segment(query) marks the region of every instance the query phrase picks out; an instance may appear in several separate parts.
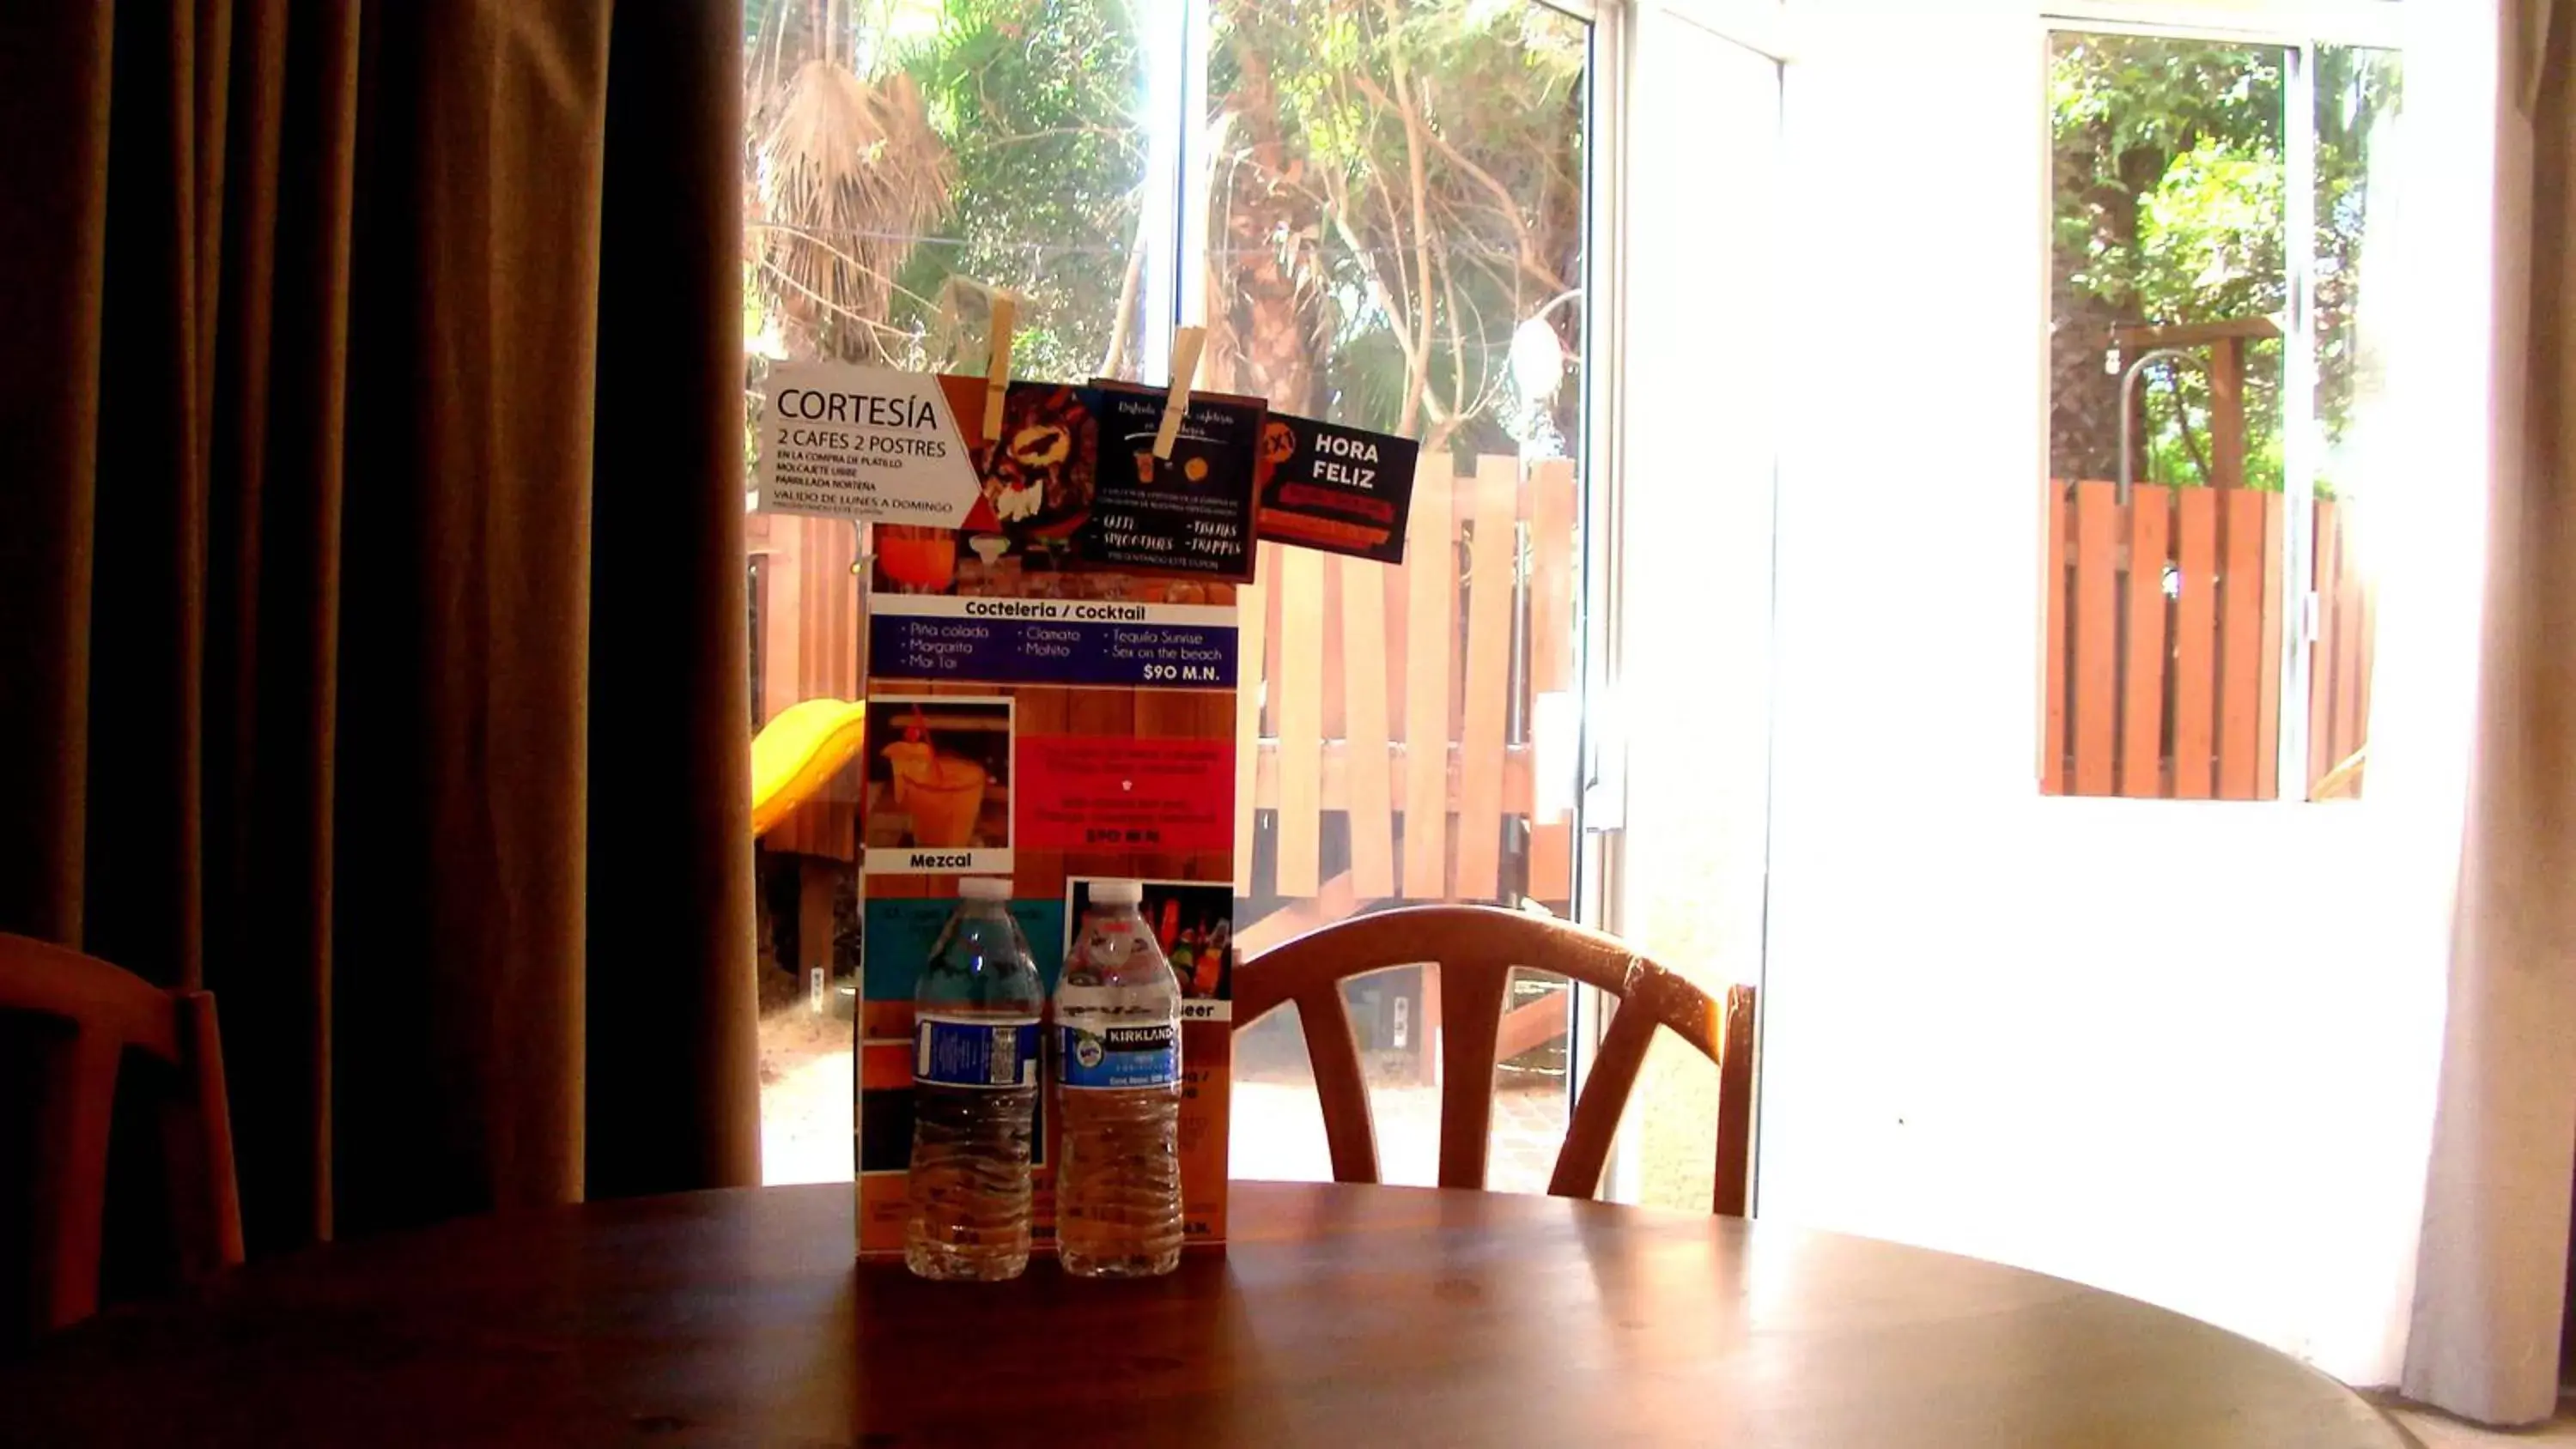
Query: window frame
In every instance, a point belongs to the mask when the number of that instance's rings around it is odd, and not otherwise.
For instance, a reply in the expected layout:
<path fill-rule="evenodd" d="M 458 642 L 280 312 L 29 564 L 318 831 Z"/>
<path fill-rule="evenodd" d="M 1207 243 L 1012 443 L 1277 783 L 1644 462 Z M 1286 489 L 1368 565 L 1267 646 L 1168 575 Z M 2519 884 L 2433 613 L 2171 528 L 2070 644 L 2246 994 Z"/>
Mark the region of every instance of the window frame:
<path fill-rule="evenodd" d="M 1588 123 L 1593 157 L 1587 197 L 1586 292 L 1598 302 L 1585 317 L 1591 357 L 1587 375 L 1583 574 L 1577 590 L 1585 611 L 1580 641 L 1584 693 L 1574 918 L 1614 935 L 1626 935 L 1627 741 L 1621 706 L 1625 655 L 1624 593 L 1628 415 L 1629 217 L 1635 190 L 1629 164 L 1637 123 L 1635 78 L 1640 61 L 1639 10 L 1651 8 L 1765 60 L 1773 67 L 1775 122 L 1768 144 L 1783 144 L 1776 120 L 1794 58 L 1794 0 L 1604 0 L 1592 9 L 1592 110 Z M 1568 1088 L 1578 1098 L 1609 1022 L 1609 996 L 1597 987 L 1579 986 L 1573 994 Z M 1634 1133 L 1624 1124 L 1613 1140 L 1601 1190 L 1605 1200 L 1635 1203 L 1642 1192 L 1642 1165 Z M 1758 1203 L 1759 1112 L 1757 1094 L 1754 1199 Z M 1775 445 L 1772 462 L 1776 490 L 1778 455 Z"/>
<path fill-rule="evenodd" d="M 2283 52 L 2283 260 L 2289 324 L 2283 338 L 2282 417 L 2284 521 L 2280 565 L 2285 581 L 2307 580 L 2286 606 L 2278 661 L 2281 708 L 2273 743 L 2279 788 L 2273 799 L 2191 802 L 2274 807 L 2316 805 L 2309 766 L 2309 712 L 2286 703 L 2309 698 L 2322 604 L 2314 586 L 2316 353 L 2313 301 L 2317 264 L 2315 239 L 2316 137 L 2314 57 L 2321 48 L 2374 49 L 2405 56 L 2401 0 L 2052 0 L 2037 15 L 2039 67 L 2035 100 L 2046 107 L 2054 40 L 2060 35 L 2118 35 L 2281 48 Z M 2053 154 L 2044 151 L 2034 187 L 2038 197 L 2041 285 L 2046 288 L 2055 186 Z M 2048 309 L 2043 307 L 2040 347 L 2043 404 L 2047 402 Z M 2051 447 L 2047 406 L 2037 422 L 2043 480 Z M 2049 792 L 2042 789 L 2042 799 L 2104 798 Z"/>
<path fill-rule="evenodd" d="M 2119 33 L 2307 48 L 2330 45 L 2404 50 L 2409 22 L 2404 0 L 2052 0 L 2040 8 L 2042 25 L 2049 30 L 2079 29 L 2095 33 Z"/>

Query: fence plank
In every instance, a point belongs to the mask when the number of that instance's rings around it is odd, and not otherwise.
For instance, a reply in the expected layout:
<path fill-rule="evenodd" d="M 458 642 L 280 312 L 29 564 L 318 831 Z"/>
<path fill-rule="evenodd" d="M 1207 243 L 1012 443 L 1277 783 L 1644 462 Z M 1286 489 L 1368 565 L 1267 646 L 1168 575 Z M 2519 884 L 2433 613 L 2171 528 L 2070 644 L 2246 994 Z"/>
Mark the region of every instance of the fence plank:
<path fill-rule="evenodd" d="M 1535 696 L 1570 692 L 1575 688 L 1574 593 L 1578 492 L 1573 463 L 1568 459 L 1549 459 L 1533 465 L 1530 482 L 1530 548 L 1535 563 L 1529 610 L 1531 721 L 1533 747 L 1539 718 Z M 1527 895 L 1550 903 L 1570 900 L 1572 884 L 1572 821 L 1560 811 L 1531 821 Z"/>
<path fill-rule="evenodd" d="M 1529 746 L 1513 745 L 1506 748 L 1500 809 L 1505 816 L 1527 816 L 1535 805 L 1535 751 Z M 1328 740 L 1324 743 L 1319 804 L 1326 815 L 1350 810 L 1352 801 L 1350 751 L 1346 741 Z M 1256 808 L 1276 811 L 1279 783 L 1275 742 L 1264 742 L 1256 767 L 1254 788 Z M 1450 781 L 1449 810 L 1455 811 L 1459 784 L 1453 776 Z"/>
<path fill-rule="evenodd" d="M 1278 727 L 1281 790 L 1275 835 L 1277 892 L 1287 898 L 1312 896 L 1320 883 L 1320 777 L 1323 736 L 1323 557 L 1309 549 L 1282 549 L 1275 576 L 1280 594 L 1280 665 L 1274 711 Z"/>
<path fill-rule="evenodd" d="M 2336 519 L 2339 567 L 2336 592 L 2332 597 L 2332 611 L 2337 619 L 2335 730 L 2336 747 L 2328 768 L 2339 768 L 2363 747 L 2368 723 L 2362 713 L 2362 681 L 2368 644 L 2364 595 L 2364 575 L 2349 518 L 2338 504 Z"/>
<path fill-rule="evenodd" d="M 2132 798 L 2160 798 L 2163 794 L 2163 739 L 2167 604 L 2163 577 L 2170 544 L 2171 490 L 2161 485 L 2143 485 L 2133 488 L 2129 522 L 2128 613 L 2120 747 L 2120 795 Z"/>
<path fill-rule="evenodd" d="M 1331 563 L 1340 573 L 1342 608 L 1342 658 L 1345 670 L 1346 740 L 1348 745 L 1350 860 L 1354 888 L 1362 900 L 1378 900 L 1394 895 L 1394 857 L 1389 735 L 1388 683 L 1385 665 L 1385 566 L 1364 560 L 1339 558 Z"/>
<path fill-rule="evenodd" d="M 776 575 L 768 590 L 770 609 L 763 622 L 773 646 L 764 662 L 764 684 L 773 713 L 802 700 L 816 698 L 857 699 L 862 691 L 858 640 L 863 591 L 852 566 L 859 556 L 858 528 L 843 519 L 780 518 L 772 526 Z M 771 830 L 766 838 L 770 850 L 850 860 L 856 856 L 856 825 L 864 769 L 854 762 Z"/>
<path fill-rule="evenodd" d="M 1407 588 L 1405 678 L 1406 760 L 1402 892 L 1409 899 L 1439 901 L 1447 898 L 1446 861 L 1449 748 L 1449 705 L 1456 597 L 1451 463 L 1436 450 L 1420 458 L 1412 502 L 1405 573 Z"/>
<path fill-rule="evenodd" d="M 2206 487 L 2177 490 L 2179 593 L 2175 610 L 2174 799 L 2208 799 L 2212 792 L 2215 673 L 2216 495 Z"/>
<path fill-rule="evenodd" d="M 1513 609 L 1517 600 L 1519 463 L 1513 456 L 1485 455 L 1477 460 L 1469 585 L 1461 751 L 1459 830 L 1456 892 L 1462 900 L 1490 900 L 1500 896 L 1501 789 L 1509 699 Z"/>
<path fill-rule="evenodd" d="M 1529 517 L 1531 552 L 1529 678 L 1534 692 L 1553 692 L 1570 688 L 1574 679 L 1573 596 L 1576 532 L 1577 485 L 1571 459 L 1541 459 L 1531 466 L 1525 498 Z"/>
<path fill-rule="evenodd" d="M 2359 586 L 2358 643 L 2355 661 L 2357 710 L 2353 750 L 2358 751 L 2368 748 L 2375 647 L 2376 582 L 2364 569 Z M 2352 794 L 2358 796 L 2362 785 L 2356 780 Z"/>
<path fill-rule="evenodd" d="M 2116 626 L 2118 519 L 2115 484 L 2089 480 L 2076 485 L 2077 547 L 2074 729 L 2075 794 L 2105 797 L 2114 793 L 2117 668 Z"/>
<path fill-rule="evenodd" d="M 2064 794 L 2067 717 L 2067 671 L 2066 664 L 2067 616 L 2069 610 L 2066 483 L 2059 479 L 2046 480 L 2046 528 L 2043 612 L 2045 623 L 2043 718 L 2040 770 L 2043 793 L 2054 796 Z"/>
<path fill-rule="evenodd" d="M 2224 516 L 2224 562 L 2220 594 L 2220 651 L 2218 764 L 2218 795 L 2225 800 L 2250 800 L 2256 795 L 2260 677 L 2262 534 L 2262 496 L 2239 487 L 2218 492 Z"/>
<path fill-rule="evenodd" d="M 2282 687 L 2283 591 L 2283 495 L 2276 492 L 2261 493 L 2263 517 L 2261 627 L 2258 647 L 2261 652 L 2260 685 L 2257 706 L 2257 748 L 2255 798 L 2267 801 L 2279 798 L 2280 712 Z"/>
<path fill-rule="evenodd" d="M 1265 656 L 1270 583 L 1276 579 L 1274 558 L 1259 559 L 1261 582 L 1237 586 L 1238 653 L 1236 710 L 1238 759 L 1236 767 L 1234 887 L 1239 896 L 1251 896 L 1257 820 L 1255 790 L 1262 732 L 1262 662 Z"/>
<path fill-rule="evenodd" d="M 2320 499 L 2313 506 L 2314 563 L 2311 584 L 2317 604 L 2317 633 L 2309 648 L 2309 688 L 2308 793 L 2339 761 L 2332 737 L 2336 637 L 2339 621 L 2334 610 L 2326 606 L 2335 598 L 2340 566 L 2336 504 Z"/>

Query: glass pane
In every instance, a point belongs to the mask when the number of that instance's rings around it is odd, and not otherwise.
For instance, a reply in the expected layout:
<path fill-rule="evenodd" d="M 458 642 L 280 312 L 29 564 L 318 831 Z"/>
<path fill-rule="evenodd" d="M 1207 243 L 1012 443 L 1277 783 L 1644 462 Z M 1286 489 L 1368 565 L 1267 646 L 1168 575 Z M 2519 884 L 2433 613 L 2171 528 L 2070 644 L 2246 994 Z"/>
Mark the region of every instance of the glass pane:
<path fill-rule="evenodd" d="M 1763 954 L 1770 773 L 1775 439 L 1780 403 L 1800 381 L 1780 377 L 1785 328 L 1801 324 L 1800 299 L 1783 296 L 1778 263 L 1780 70 L 1776 62 L 1643 6 L 1628 165 L 1631 175 L 1690 175 L 1692 186 L 1632 187 L 1627 268 L 1629 296 L 1655 298 L 1625 319 L 1623 405 L 1629 418 L 1686 417 L 1696 426 L 1631 428 L 1627 443 L 1622 519 L 1620 715 L 1627 741 L 1626 828 L 1617 873 L 1620 933 L 1640 950 L 1714 996 L 1759 972 Z M 1603 1194 L 1704 1213 L 1712 1170 L 1715 1069 L 1671 1033 L 1658 1033 L 1630 1102 L 1615 1176 Z"/>
<path fill-rule="evenodd" d="M 2041 776 L 2049 793 L 2171 798 L 2278 797 L 2285 545 L 2284 371 L 2289 318 L 2287 102 L 2293 56 L 2281 48 L 2164 37 L 2061 34 L 2053 38 L 2050 97 L 2053 156 L 2048 631 Z"/>
<path fill-rule="evenodd" d="M 2130 471 L 2136 481 L 2217 487 L 2235 479 L 2276 490 L 2281 486 L 2279 334 L 2286 319 L 2284 89 L 2288 55 L 2283 49 L 2149 36 L 2060 34 L 2054 38 L 2051 100 L 2054 153 L 2051 470 L 2062 478 L 2118 478 L 2124 376 L 2146 353 L 2163 349 L 2155 331 L 2235 325 L 2246 332 L 2242 441 L 2213 437 L 2211 343 L 2186 341 L 2128 389 Z"/>
<path fill-rule="evenodd" d="M 1096 374 L 1134 376 L 1145 257 L 1148 54 L 1131 7 L 1108 0 L 943 0 L 939 3 L 854 4 L 848 32 L 824 38 L 809 28 L 824 8 L 773 0 L 748 6 L 747 165 L 755 350 L 768 357 L 820 357 L 929 369 L 982 365 L 990 293 L 1004 287 L 1020 295 L 1013 368 L 1022 376 L 1075 382 Z"/>
<path fill-rule="evenodd" d="M 1412 435 L 1463 454 L 1533 449 L 1569 457 L 1579 448 L 1586 26 L 1538 4 L 1476 0 L 1337 0 L 1297 5 L 1215 0 L 1209 83 L 1211 357 L 1226 382 L 1265 395 L 1281 409 Z"/>
<path fill-rule="evenodd" d="M 1494 1101 L 1488 1146 L 1487 1186 L 1493 1191 L 1545 1193 L 1569 1122 L 1571 1099 L 1568 1089 L 1570 1064 L 1571 986 L 1565 977 L 1515 967 L 1504 1004 L 1493 1087 Z"/>
<path fill-rule="evenodd" d="M 2065 35 L 2056 37 L 2051 101 L 2055 155 L 2050 552 L 2044 592 L 2050 619 L 2041 773 L 2049 793 L 2186 798 L 2357 798 L 2362 786 L 2373 652 L 2373 598 L 2358 504 L 2389 438 L 2382 357 L 2394 131 L 2401 109 L 2400 65 L 2394 52 L 2325 46 L 2311 54 L 2173 38 Z M 2303 329 L 2292 314 L 2291 284 L 2303 272 L 2312 281 Z"/>
<path fill-rule="evenodd" d="M 1441 1102 L 1436 971 L 1407 965 L 1366 973 L 1344 982 L 1344 997 L 1365 1075 L 1383 1182 L 1427 1187 L 1437 1182 Z M 1567 1123 L 1567 990 L 1564 978 L 1516 970 L 1505 1004 L 1488 1149 L 1488 1187 L 1497 1191 L 1545 1192 Z M 1292 1004 L 1238 1031 L 1230 1144 L 1230 1173 L 1237 1178 L 1328 1180 L 1333 1173 L 1299 1012 Z"/>
<path fill-rule="evenodd" d="M 992 291 L 1020 294 L 1014 368 L 1023 376 L 1068 380 L 1137 373 L 1147 247 L 1169 244 L 1147 234 L 1146 32 L 1130 6 L 1110 0 L 924 0 L 826 5 L 753 0 L 745 7 L 746 382 L 756 414 L 760 374 L 772 360 L 830 359 L 928 369 L 982 368 Z M 851 989 L 858 958 L 853 864 L 858 780 L 848 769 L 766 833 L 757 849 L 764 1144 L 767 1181 L 846 1181 L 850 1175 Z M 755 726 L 804 699 L 859 696 L 860 536 L 846 522 L 759 515 L 749 517 Z"/>
<path fill-rule="evenodd" d="M 1329 0 L 1297 5 L 1211 0 L 1207 124 L 1189 154 L 1207 208 L 1206 385 L 1267 396 L 1279 408 L 1422 439 L 1423 459 L 1405 565 L 1393 568 L 1266 548 L 1256 835 L 1242 941 L 1246 955 L 1379 902 L 1477 900 L 1570 909 L 1579 695 L 1576 638 L 1584 381 L 1584 259 L 1588 26 L 1531 0 Z M 1354 1012 L 1372 1052 L 1383 1166 L 1389 1180 L 1429 1182 L 1437 1169 L 1436 1019 L 1413 971 L 1403 983 L 1355 984 Z"/>
<path fill-rule="evenodd" d="M 1235 1038 L 1229 1129 L 1229 1176 L 1238 1179 L 1331 1181 L 1329 1146 L 1304 1038 L 1301 1012 L 1292 1002 L 1254 1024 L 1239 1025 Z"/>
<path fill-rule="evenodd" d="M 1382 1182 L 1426 1187 L 1436 1181 L 1439 1120 L 1436 1056 L 1420 1027 L 1426 1012 L 1423 968 L 1405 965 L 1362 974 L 1345 981 L 1343 994 L 1368 1091 Z M 1300 1012 L 1293 1003 L 1236 1033 L 1230 1146 L 1230 1175 L 1240 1178 L 1320 1181 L 1332 1179 L 1329 1150 Z"/>
<path fill-rule="evenodd" d="M 1395 898 L 1566 901 L 1575 681 L 1573 639 L 1583 389 L 1582 268 L 1586 27 L 1540 4 L 1461 0 L 1283 6 L 1221 0 L 1214 4 L 1204 165 L 1209 209 L 1210 385 L 1264 394 L 1280 408 L 1421 438 L 1426 458 L 1407 566 L 1395 570 L 1272 552 L 1264 677 L 1263 861 L 1251 911 L 1332 894 L 1321 888 L 1348 872 L 1356 902 Z M 1403 766 L 1415 732 L 1457 761 L 1453 777 L 1493 770 L 1506 784 L 1492 804 L 1458 800 L 1459 778 L 1433 782 L 1445 807 L 1478 804 L 1456 832 L 1412 830 Z M 1348 784 L 1361 769 L 1390 782 L 1358 815 Z M 1508 607 L 1477 616 L 1478 590 L 1503 592 Z"/>
<path fill-rule="evenodd" d="M 2357 799 L 2361 793 L 2370 701 L 2374 590 L 2364 547 L 2367 497 L 2379 459 L 2392 453 L 2385 350 L 2392 290 L 2384 276 L 2397 204 L 2396 132 L 2402 114 L 2402 68 L 2396 52 L 2327 46 L 2315 55 L 2315 288 L 2312 309 L 2315 350 L 2315 492 L 2311 582 L 2318 595 L 2319 633 L 2310 657 L 2308 750 L 2309 794 L 2314 799 Z"/>

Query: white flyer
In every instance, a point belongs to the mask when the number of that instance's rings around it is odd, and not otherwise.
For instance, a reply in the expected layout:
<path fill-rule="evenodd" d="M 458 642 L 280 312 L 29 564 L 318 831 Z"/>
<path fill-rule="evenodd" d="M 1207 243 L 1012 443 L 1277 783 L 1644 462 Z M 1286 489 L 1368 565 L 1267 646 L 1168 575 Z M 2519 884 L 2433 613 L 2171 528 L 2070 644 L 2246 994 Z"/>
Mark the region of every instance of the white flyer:
<path fill-rule="evenodd" d="M 777 363 L 768 372 L 757 475 L 757 508 L 767 512 L 955 528 L 963 524 L 980 490 L 972 458 L 936 375 L 838 363 Z"/>

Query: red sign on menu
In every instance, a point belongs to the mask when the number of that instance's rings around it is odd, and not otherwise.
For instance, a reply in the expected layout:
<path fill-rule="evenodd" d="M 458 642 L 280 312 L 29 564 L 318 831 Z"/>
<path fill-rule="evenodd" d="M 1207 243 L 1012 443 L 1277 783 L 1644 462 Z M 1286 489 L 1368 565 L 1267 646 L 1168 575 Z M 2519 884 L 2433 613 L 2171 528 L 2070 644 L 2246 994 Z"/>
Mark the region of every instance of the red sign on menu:
<path fill-rule="evenodd" d="M 1021 737 L 1016 746 L 1015 812 L 1020 848 L 1040 850 L 1223 851 L 1232 849 L 1235 771 L 1235 748 L 1227 741 L 1083 736 Z"/>

